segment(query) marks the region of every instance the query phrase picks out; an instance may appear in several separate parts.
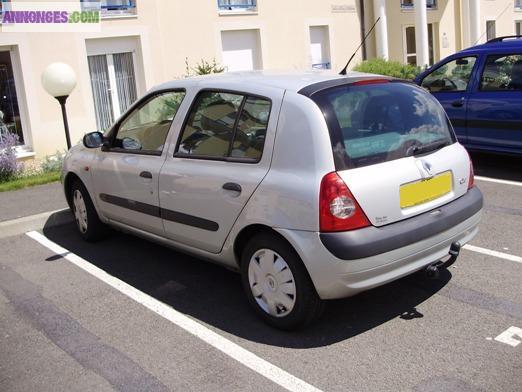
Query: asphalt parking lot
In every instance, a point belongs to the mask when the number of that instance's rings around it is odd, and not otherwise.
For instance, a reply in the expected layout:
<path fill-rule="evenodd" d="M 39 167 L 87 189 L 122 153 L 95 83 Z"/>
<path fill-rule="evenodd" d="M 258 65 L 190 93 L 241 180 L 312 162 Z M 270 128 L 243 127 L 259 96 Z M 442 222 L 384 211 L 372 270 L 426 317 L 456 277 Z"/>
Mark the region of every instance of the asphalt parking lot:
<path fill-rule="evenodd" d="M 236 273 L 160 246 L 120 233 L 114 233 L 107 240 L 94 244 L 83 243 L 72 222 L 0 239 L 0 391 L 92 391 L 221 390 L 232 391 L 313 390 L 338 391 L 522 391 L 522 336 L 522 162 L 517 159 L 474 154 L 477 184 L 484 193 L 485 205 L 481 230 L 468 249 L 464 249 L 455 264 L 434 280 L 419 273 L 349 299 L 329 302 L 322 320 L 305 330 L 291 333 L 278 331 L 262 323 L 249 309 Z"/>

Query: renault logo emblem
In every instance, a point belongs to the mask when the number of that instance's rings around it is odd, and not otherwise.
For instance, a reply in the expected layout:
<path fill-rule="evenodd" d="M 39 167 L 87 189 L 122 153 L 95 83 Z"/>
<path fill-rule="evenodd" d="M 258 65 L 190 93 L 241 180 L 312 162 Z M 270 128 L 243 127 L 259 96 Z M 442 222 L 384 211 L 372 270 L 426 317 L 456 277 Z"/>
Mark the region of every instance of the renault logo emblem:
<path fill-rule="evenodd" d="M 431 168 L 432 170 L 432 165 L 428 162 L 424 160 L 421 160 L 421 163 L 423 168 L 427 173 L 430 177 L 432 175 Z"/>
<path fill-rule="evenodd" d="M 416 162 L 419 172 L 423 179 L 428 179 L 434 176 L 433 175 L 432 168 L 433 170 L 432 164 L 431 164 L 427 161 L 423 159 L 420 159 L 416 161 Z"/>

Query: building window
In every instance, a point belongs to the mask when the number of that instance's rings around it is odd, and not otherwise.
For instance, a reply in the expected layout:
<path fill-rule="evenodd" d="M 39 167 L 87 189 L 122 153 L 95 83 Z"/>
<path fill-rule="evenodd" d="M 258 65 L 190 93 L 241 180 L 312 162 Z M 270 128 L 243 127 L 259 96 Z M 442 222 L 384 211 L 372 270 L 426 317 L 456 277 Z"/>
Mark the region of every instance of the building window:
<path fill-rule="evenodd" d="M 414 7 L 414 0 L 401 0 L 401 8 L 406 9 L 413 9 Z M 437 7 L 437 0 L 427 0 L 426 3 L 427 8 L 430 9 L 436 9 Z"/>
<path fill-rule="evenodd" d="M 514 6 L 516 10 L 522 10 L 522 0 L 515 0 L 514 2 Z"/>
<path fill-rule="evenodd" d="M 260 38 L 260 33 L 258 29 L 250 29 L 246 30 L 229 30 L 221 32 L 222 48 L 222 63 L 225 67 L 227 71 L 240 71 L 257 70 L 262 69 L 261 47 Z"/>
<path fill-rule="evenodd" d="M 6 3 L 10 2 L 10 0 L 3 0 L 1 1 L 0 2 L 0 24 L 2 24 L 2 18 L 3 6 L 2 4 L 3 2 Z"/>
<path fill-rule="evenodd" d="M 20 145 L 25 144 L 18 100 L 12 62 L 11 51 L 0 51 L 0 140 L 8 133 L 16 134 Z"/>
<path fill-rule="evenodd" d="M 312 68 L 317 69 L 331 69 L 330 50 L 330 46 L 329 33 L 328 26 L 310 26 L 310 46 L 311 64 Z"/>
<path fill-rule="evenodd" d="M 136 80 L 135 76 L 133 56 L 131 52 L 118 53 L 88 56 L 88 62 L 95 109 L 97 128 L 100 131 L 104 131 L 109 128 L 112 124 L 137 98 Z"/>
<path fill-rule="evenodd" d="M 136 0 L 101 0 L 101 14 L 102 18 L 108 18 L 116 16 L 129 16 L 136 15 L 137 11 L 136 4 Z M 83 2 L 88 2 L 92 0 L 80 0 Z"/>
<path fill-rule="evenodd" d="M 491 40 L 495 38 L 496 38 L 496 22 L 493 20 L 488 20 L 490 21 L 486 21 L 486 25 L 487 41 Z"/>
<path fill-rule="evenodd" d="M 221 12 L 253 12 L 257 11 L 257 0 L 218 0 L 218 10 Z"/>
<path fill-rule="evenodd" d="M 516 21 L 515 24 L 515 34 L 519 36 L 521 36 L 522 34 L 522 21 Z"/>
<path fill-rule="evenodd" d="M 404 30 L 404 61 L 409 64 L 413 65 L 417 65 L 416 47 L 415 28 L 414 26 L 407 26 Z M 434 64 L 434 43 L 433 24 L 428 24 L 428 28 L 429 62 L 430 64 Z"/>

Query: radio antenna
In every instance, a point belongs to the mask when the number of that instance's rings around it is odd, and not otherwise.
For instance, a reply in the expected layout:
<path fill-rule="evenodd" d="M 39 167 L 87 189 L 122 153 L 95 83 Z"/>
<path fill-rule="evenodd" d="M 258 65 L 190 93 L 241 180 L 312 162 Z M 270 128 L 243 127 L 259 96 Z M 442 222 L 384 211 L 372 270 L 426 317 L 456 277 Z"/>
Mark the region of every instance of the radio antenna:
<path fill-rule="evenodd" d="M 364 37 L 364 38 L 360 44 L 354 52 L 348 61 L 345 66 L 339 73 L 341 75 L 346 75 L 347 71 L 347 69 L 349 65 L 355 56 L 356 54 L 365 42 L 368 37 L 372 32 L 380 20 L 379 16 L 368 32 Z"/>

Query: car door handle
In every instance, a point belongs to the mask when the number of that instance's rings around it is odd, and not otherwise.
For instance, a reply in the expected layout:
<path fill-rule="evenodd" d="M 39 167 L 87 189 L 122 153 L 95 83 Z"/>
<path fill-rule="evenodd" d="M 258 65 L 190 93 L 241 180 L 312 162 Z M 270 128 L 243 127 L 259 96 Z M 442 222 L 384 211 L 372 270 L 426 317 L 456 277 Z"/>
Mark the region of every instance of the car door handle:
<path fill-rule="evenodd" d="M 227 183 L 226 183 L 221 187 L 225 190 L 233 191 L 241 193 L 240 192 L 242 191 L 242 187 L 239 184 L 235 183 L 229 182 Z"/>
<path fill-rule="evenodd" d="M 148 171 L 142 171 L 139 175 L 140 177 L 148 179 L 152 179 L 152 173 L 151 173 Z"/>
<path fill-rule="evenodd" d="M 454 107 L 462 107 L 464 104 L 465 100 L 466 99 L 462 98 L 454 101 L 450 104 Z"/>

